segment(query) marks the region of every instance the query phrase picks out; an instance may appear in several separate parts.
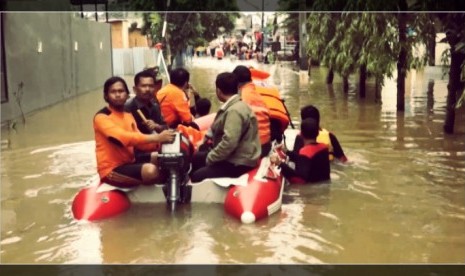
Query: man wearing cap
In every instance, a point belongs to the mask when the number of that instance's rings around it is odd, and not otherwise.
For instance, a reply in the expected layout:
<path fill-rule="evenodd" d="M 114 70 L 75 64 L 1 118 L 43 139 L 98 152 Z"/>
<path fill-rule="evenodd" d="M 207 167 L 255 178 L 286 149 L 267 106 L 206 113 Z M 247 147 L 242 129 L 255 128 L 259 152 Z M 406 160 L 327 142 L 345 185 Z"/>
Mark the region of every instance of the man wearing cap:
<path fill-rule="evenodd" d="M 269 114 L 269 110 L 266 105 L 262 97 L 256 90 L 255 84 L 252 81 L 250 69 L 245 66 L 239 64 L 233 71 L 237 78 L 239 83 L 239 90 L 242 101 L 248 104 L 254 113 L 257 119 L 258 123 L 258 132 L 261 145 L 262 149 L 261 156 L 267 156 L 271 149 L 270 119 Z"/>

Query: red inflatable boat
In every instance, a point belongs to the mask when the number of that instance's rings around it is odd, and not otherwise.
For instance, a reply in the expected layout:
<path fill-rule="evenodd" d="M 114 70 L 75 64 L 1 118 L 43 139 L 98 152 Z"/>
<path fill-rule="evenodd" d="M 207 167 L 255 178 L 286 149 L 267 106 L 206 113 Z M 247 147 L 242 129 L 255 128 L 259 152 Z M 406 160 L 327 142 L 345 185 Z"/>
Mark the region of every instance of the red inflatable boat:
<path fill-rule="evenodd" d="M 266 217 L 280 210 L 284 183 L 283 179 L 277 170 L 270 166 L 268 157 L 262 159 L 258 167 L 238 178 L 230 178 L 208 179 L 198 183 L 188 183 L 192 193 L 189 203 L 224 203 L 224 210 L 229 214 L 245 223 L 251 223 Z M 75 219 L 92 221 L 104 219 L 120 214 L 129 209 L 132 203 L 161 203 L 167 201 L 161 185 L 147 186 L 141 186 L 133 190 L 123 190 L 105 183 L 99 183 L 96 178 L 94 182 L 90 187 L 83 188 L 75 197 L 72 204 L 72 211 Z"/>
<path fill-rule="evenodd" d="M 266 217 L 280 210 L 284 184 L 284 180 L 277 168 L 270 164 L 269 157 L 260 159 L 260 164 L 254 169 L 238 178 L 230 178 L 208 179 L 199 183 L 187 183 L 183 191 L 188 191 L 189 195 L 185 196 L 181 190 L 181 196 L 183 203 L 203 202 L 224 203 L 224 209 L 229 214 L 245 223 L 251 223 Z M 170 195 L 166 190 L 167 185 L 163 184 L 150 186 L 140 186 L 133 190 L 123 190 L 105 183 L 100 183 L 97 176 L 89 186 L 78 192 L 72 203 L 72 212 L 75 219 L 93 221 L 108 218 L 119 214 L 130 208 L 132 202 L 166 202 Z M 196 120 L 202 130 L 198 133 L 191 129 L 187 129 L 189 137 L 194 136 L 193 141 L 188 141 L 195 144 L 202 140 L 207 126 L 211 124 L 215 116 L 210 114 L 209 117 Z M 179 131 L 185 133 L 185 129 Z"/>

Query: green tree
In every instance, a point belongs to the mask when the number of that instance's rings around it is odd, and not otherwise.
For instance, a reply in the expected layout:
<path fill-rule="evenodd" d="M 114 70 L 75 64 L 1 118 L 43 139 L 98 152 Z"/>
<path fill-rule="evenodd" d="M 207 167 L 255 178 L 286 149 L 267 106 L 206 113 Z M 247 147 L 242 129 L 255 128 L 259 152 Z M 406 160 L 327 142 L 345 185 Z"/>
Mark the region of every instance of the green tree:
<path fill-rule="evenodd" d="M 444 42 L 448 43 L 450 47 L 448 55 L 450 60 L 447 102 L 445 122 L 443 126 L 444 132 L 450 134 L 454 133 L 455 115 L 455 109 L 461 105 L 465 99 L 464 86 L 465 88 L 465 24 L 465 1 L 443 1 L 439 2 L 431 0 L 416 0 L 411 7 L 417 10 L 430 11 L 463 11 L 452 13 L 448 12 L 443 14 L 443 12 L 434 14 L 441 23 L 442 28 L 446 35 Z"/>
<path fill-rule="evenodd" d="M 431 27 L 431 21 L 420 14 L 408 14 L 404 12 L 392 12 L 384 14 L 376 13 L 352 13 L 351 10 L 372 10 L 377 11 L 385 9 L 392 11 L 407 11 L 407 0 L 399 0 L 386 3 L 372 0 L 366 1 L 359 1 L 315 0 L 312 10 L 338 10 L 343 11 L 334 22 L 315 19 L 308 24 L 315 24 L 315 28 L 331 30 L 330 26 L 335 26 L 336 30 L 331 40 L 324 38 L 316 44 L 326 44 L 322 59 L 328 67 L 341 74 L 343 78 L 345 87 L 347 87 L 347 76 L 359 69 L 359 95 L 364 98 L 366 75 L 375 75 L 378 99 L 380 98 L 378 94 L 385 76 L 391 76 L 393 63 L 396 63 L 398 76 L 397 81 L 397 111 L 403 111 L 405 107 L 405 78 L 408 70 L 422 65 L 426 62 L 426 58 L 414 56 L 412 49 L 415 45 L 426 41 L 427 34 L 433 33 L 427 30 L 426 26 Z M 415 30 L 418 35 L 412 36 L 406 35 L 408 30 Z M 310 31 L 310 39 L 315 39 L 316 32 Z"/>
<path fill-rule="evenodd" d="M 150 33 L 154 42 L 161 42 L 166 45 L 171 64 L 177 54 L 178 56 L 188 44 L 198 43 L 199 38 L 209 41 L 217 37 L 220 33 L 221 26 L 224 33 L 230 33 L 234 28 L 235 19 L 240 15 L 236 12 L 210 12 L 206 13 L 190 12 L 177 13 L 174 11 L 197 11 L 201 10 L 220 11 L 224 10 L 233 11 L 238 11 L 237 6 L 235 1 L 204 1 L 172 0 L 169 7 L 165 1 L 158 1 L 136 0 L 130 2 L 133 8 L 139 10 L 145 10 L 160 11 L 153 13 L 147 13 L 143 15 L 144 25 L 142 29 L 145 34 Z M 166 19 L 167 24 L 165 37 L 162 37 L 163 24 Z M 170 12 L 162 13 L 167 10 Z"/>
<path fill-rule="evenodd" d="M 446 38 L 444 39 L 450 44 L 450 56 L 451 60 L 449 72 L 449 76 L 447 102 L 446 116 L 444 126 L 443 128 L 445 132 L 450 134 L 454 133 L 455 115 L 455 109 L 461 105 L 464 101 L 465 73 L 465 14 L 462 13 L 449 14 L 440 15 L 440 19 L 443 23 L 445 27 Z"/>
<path fill-rule="evenodd" d="M 325 55 L 327 45 L 332 39 L 335 35 L 337 22 L 340 20 L 340 14 L 320 13 L 310 13 L 307 19 L 307 32 L 310 38 L 307 44 L 307 54 L 312 61 L 323 62 L 327 65 L 329 69 L 328 74 L 326 80 L 327 84 L 331 84 L 333 80 L 333 72 L 332 63 L 329 59 L 329 55 Z"/>

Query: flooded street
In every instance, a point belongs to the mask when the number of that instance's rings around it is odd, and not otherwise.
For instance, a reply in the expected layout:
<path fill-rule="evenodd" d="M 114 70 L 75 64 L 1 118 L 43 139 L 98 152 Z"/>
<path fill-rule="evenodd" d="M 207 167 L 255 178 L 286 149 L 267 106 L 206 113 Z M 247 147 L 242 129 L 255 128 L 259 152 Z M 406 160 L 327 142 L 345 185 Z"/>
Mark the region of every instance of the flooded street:
<path fill-rule="evenodd" d="M 3 127 L 1 134 L 1 214 L 0 263 L 77 263 L 184 264 L 188 263 L 217 264 L 258 263 L 262 264 L 377 263 L 465 263 L 465 113 L 463 107 L 456 117 L 456 135 L 444 135 L 442 130 L 445 114 L 447 79 L 441 80 L 442 72 L 439 67 L 429 67 L 422 71 L 409 74 L 406 90 L 406 112 L 396 113 L 396 82 L 388 79 L 382 93 L 382 104 L 373 102 L 373 81 L 367 84 L 367 99 L 359 99 L 355 92 L 342 93 L 342 80 L 336 76 L 333 86 L 325 85 L 326 68 L 312 68 L 310 80 L 306 74 L 293 71 L 289 64 L 267 65 L 250 64 L 271 72 L 270 83 L 279 86 L 293 119 L 298 124 L 300 107 L 311 103 L 320 109 L 322 126 L 335 133 L 349 159 L 349 164 L 331 164 L 331 182 L 309 186 L 290 186 L 285 191 L 282 210 L 268 218 L 251 225 L 244 225 L 225 213 L 221 204 L 194 203 L 183 207 L 173 215 L 162 204 L 134 204 L 129 211 L 117 217 L 94 223 L 74 222 L 70 209 L 73 197 L 96 173 L 92 120 L 95 113 L 106 104 L 99 89 L 27 116 L 25 125 L 19 123 L 13 128 Z M 213 100 L 212 112 L 219 107 L 215 94 L 214 81 L 218 73 L 233 70 L 239 62 L 221 61 L 198 57 L 188 68 L 191 73 L 191 82 L 201 94 Z M 351 80 L 351 91 L 356 88 L 354 76 Z M 133 87 L 132 76 L 128 76 L 128 86 Z"/>

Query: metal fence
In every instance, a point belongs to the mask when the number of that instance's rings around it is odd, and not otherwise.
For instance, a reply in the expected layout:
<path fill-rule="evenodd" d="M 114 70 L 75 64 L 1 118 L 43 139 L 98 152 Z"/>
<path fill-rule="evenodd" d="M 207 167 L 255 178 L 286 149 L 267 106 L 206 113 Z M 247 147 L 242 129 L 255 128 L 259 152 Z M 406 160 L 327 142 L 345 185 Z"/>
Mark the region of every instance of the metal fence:
<path fill-rule="evenodd" d="M 150 49 L 146 47 L 133 47 L 135 48 L 123 49 L 112 49 L 113 69 L 113 75 L 117 75 L 121 76 L 126 75 L 133 75 L 147 67 L 151 67 L 155 65 L 158 57 L 158 51 L 155 49 Z"/>

